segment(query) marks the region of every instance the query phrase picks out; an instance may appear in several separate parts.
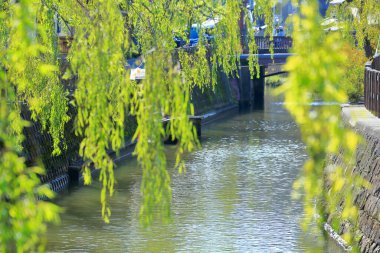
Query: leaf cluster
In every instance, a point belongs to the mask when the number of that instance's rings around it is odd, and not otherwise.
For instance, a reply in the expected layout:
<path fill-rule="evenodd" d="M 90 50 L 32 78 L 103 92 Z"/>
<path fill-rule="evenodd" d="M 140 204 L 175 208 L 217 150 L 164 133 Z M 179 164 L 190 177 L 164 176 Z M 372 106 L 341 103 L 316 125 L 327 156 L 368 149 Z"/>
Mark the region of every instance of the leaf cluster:
<path fill-rule="evenodd" d="M 77 109 L 75 133 L 82 137 L 79 152 L 85 161 L 85 182 L 91 183 L 90 168 L 100 169 L 100 180 L 103 186 L 100 196 L 103 217 L 108 223 L 111 212 L 107 201 L 114 192 L 114 164 L 109 153 L 119 151 L 126 141 L 127 117 L 136 117 L 137 127 L 133 137 L 137 142 L 135 153 L 143 171 L 141 190 L 143 198 L 140 211 L 143 224 L 149 224 L 157 217 L 168 217 L 170 213 L 171 195 L 170 181 L 162 139 L 168 135 L 178 140 L 176 165 L 181 171 L 185 169 L 181 156 L 199 146 L 195 130 L 188 116 L 194 114 L 194 106 L 190 103 L 192 89 L 215 86 L 218 71 L 223 71 L 229 76 L 237 76 L 239 60 L 243 45 L 239 27 L 242 23 L 246 1 L 197 0 L 116 0 L 42 0 L 36 1 L 22 0 L 12 4 L 8 1 L 3 1 L 0 7 L 1 61 L 1 95 L 5 100 L 1 100 L 0 135 L 6 142 L 5 149 L 10 151 L 0 153 L 2 178 L 6 181 L 0 181 L 1 197 L 9 202 L 1 200 L 1 218 L 8 231 L 23 230 L 21 239 L 13 231 L 0 236 L 6 246 L 14 242 L 19 251 L 33 249 L 40 241 L 37 236 L 45 230 L 44 222 L 56 219 L 58 211 L 56 206 L 34 199 L 38 182 L 34 171 L 25 167 L 18 154 L 23 128 L 26 124 L 19 116 L 18 101 L 27 102 L 35 120 L 39 120 L 53 137 L 55 154 L 61 151 L 64 126 L 69 119 L 67 115 L 68 95 L 60 81 L 57 41 L 54 25 L 57 20 L 64 23 L 73 38 L 67 58 L 69 66 L 64 77 L 77 76 L 77 81 L 72 103 Z M 300 125 L 310 158 L 304 167 L 304 176 L 295 184 L 304 190 L 306 217 L 309 222 L 313 219 L 315 199 L 319 212 L 323 210 L 322 200 L 329 199 L 324 186 L 324 160 L 327 154 L 335 154 L 342 148 L 348 151 L 345 160 L 349 164 L 359 138 L 349 130 L 344 130 L 338 118 L 339 108 L 313 107 L 312 102 L 316 95 L 324 101 L 342 103 L 348 100 L 343 88 L 344 70 L 338 67 L 345 64 L 345 55 L 340 53 L 342 49 L 342 34 L 326 34 L 323 30 L 315 1 L 303 1 L 300 6 L 301 14 L 295 16 L 293 22 L 294 56 L 289 59 L 286 68 L 290 74 L 287 82 L 280 90 L 285 96 L 286 106 Z M 173 38 L 178 35 L 186 40 L 192 24 L 198 24 L 200 37 L 206 31 L 199 25 L 208 19 L 219 20 L 213 34 L 215 41 L 210 44 L 200 38 L 197 48 L 177 48 Z M 126 58 L 138 55 L 144 60 L 147 76 L 140 83 L 129 80 L 130 71 L 125 66 Z M 272 1 L 256 1 L 255 16 L 264 18 L 267 23 L 266 35 L 272 37 L 273 24 Z M 249 59 L 251 75 L 259 74 L 257 59 L 253 53 L 257 52 L 252 24 L 246 19 L 248 48 L 252 54 Z M 333 191 L 337 192 L 354 181 L 344 177 L 339 167 L 327 175 L 331 181 Z M 366 1 L 353 0 L 360 6 L 361 16 L 378 15 L 378 0 Z M 354 22 L 359 45 L 372 33 L 363 18 Z M 342 216 L 348 219 L 355 219 L 357 212 L 352 203 L 352 195 L 347 194 Z M 162 122 L 163 118 L 171 118 L 165 130 Z M 28 222 L 39 223 L 38 229 L 33 229 Z M 52 195 L 45 188 L 44 195 Z M 333 212 L 333 204 L 328 209 Z M 32 206 L 21 206 L 26 203 Z"/>

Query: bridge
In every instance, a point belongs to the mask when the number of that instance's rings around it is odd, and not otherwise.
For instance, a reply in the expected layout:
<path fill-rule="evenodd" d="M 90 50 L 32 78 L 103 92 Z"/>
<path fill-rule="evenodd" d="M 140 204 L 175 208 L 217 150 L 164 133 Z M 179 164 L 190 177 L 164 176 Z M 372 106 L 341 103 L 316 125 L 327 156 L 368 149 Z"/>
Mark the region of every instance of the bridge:
<path fill-rule="evenodd" d="M 248 63 L 248 59 L 251 55 L 247 52 L 247 46 L 240 56 L 239 83 L 239 108 L 245 108 L 252 107 L 256 109 L 263 109 L 264 105 L 264 97 L 265 77 L 286 73 L 283 69 L 283 65 L 285 64 L 288 57 L 292 55 L 289 51 L 292 46 L 292 38 L 288 37 L 273 37 L 272 42 L 269 37 L 259 37 L 255 37 L 258 48 L 258 54 L 252 55 L 257 59 L 260 66 L 260 78 L 255 77 L 251 78 Z M 271 44 L 273 47 L 273 54 L 270 53 Z"/>
<path fill-rule="evenodd" d="M 289 50 L 292 46 L 292 38 L 283 36 L 274 36 L 272 41 L 269 37 L 264 37 L 256 36 L 255 40 L 258 47 L 258 54 L 254 55 L 258 60 L 258 64 L 260 65 L 260 77 L 252 79 L 250 73 L 248 65 L 248 60 L 249 56 L 247 42 L 243 47 L 243 51 L 240 56 L 239 77 L 238 87 L 239 93 L 238 98 L 240 107 L 247 107 L 252 106 L 257 109 L 263 108 L 264 104 L 264 93 L 265 77 L 286 73 L 285 72 L 282 67 L 290 55 Z M 63 73 L 67 66 L 66 55 L 68 52 L 72 38 L 64 37 L 60 37 L 59 41 L 61 56 L 61 72 Z M 76 86 L 77 77 L 75 76 L 69 80 L 61 80 L 71 93 L 74 91 Z M 187 47 L 185 50 L 192 52 L 197 49 L 195 47 Z M 127 60 L 129 67 L 134 65 L 128 62 L 134 62 L 135 58 Z M 273 54 L 270 53 L 271 46 L 273 46 Z M 135 79 L 140 79 L 145 77 L 137 77 L 136 75 Z"/>
<path fill-rule="evenodd" d="M 286 62 L 287 58 L 293 54 L 289 53 L 276 53 L 272 54 L 267 53 L 263 54 L 255 54 L 254 56 L 258 58 L 258 63 L 259 65 L 264 67 L 265 68 L 264 75 L 266 77 L 285 73 L 287 72 L 283 70 L 283 66 Z M 248 59 L 250 55 L 251 54 L 241 54 L 240 57 L 241 67 L 245 67 L 248 66 Z"/>
<path fill-rule="evenodd" d="M 282 67 L 286 62 L 287 58 L 291 55 L 288 51 L 292 48 L 293 41 L 291 37 L 283 36 L 274 36 L 272 41 L 269 37 L 257 36 L 255 38 L 256 45 L 258 46 L 258 54 L 254 56 L 257 56 L 259 65 L 265 67 L 265 76 L 275 75 L 284 73 Z M 249 56 L 248 48 L 249 47 L 245 46 L 243 52 L 240 57 L 241 65 L 244 66 L 247 64 L 247 60 Z M 273 52 L 271 53 L 270 47 L 273 46 Z"/>

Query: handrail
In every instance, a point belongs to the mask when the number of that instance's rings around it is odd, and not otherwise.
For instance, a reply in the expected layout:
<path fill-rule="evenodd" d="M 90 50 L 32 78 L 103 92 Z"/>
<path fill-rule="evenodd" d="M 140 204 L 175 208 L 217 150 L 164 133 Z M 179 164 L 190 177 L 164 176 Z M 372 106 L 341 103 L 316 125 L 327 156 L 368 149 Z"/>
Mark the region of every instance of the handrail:
<path fill-rule="evenodd" d="M 269 36 L 256 36 L 254 37 L 259 53 L 269 53 L 271 46 L 273 46 L 273 48 L 274 52 L 279 53 L 285 53 L 289 51 L 289 49 L 291 49 L 293 45 L 293 40 L 291 37 L 285 36 L 273 36 L 272 40 Z M 247 36 L 243 36 L 242 40 L 244 45 L 243 53 L 248 53 L 248 42 L 249 38 Z"/>
<path fill-rule="evenodd" d="M 380 118 L 380 56 L 376 56 L 372 62 L 366 63 L 365 67 L 364 90 L 364 101 L 366 109 L 368 110 L 376 116 Z"/>
<path fill-rule="evenodd" d="M 371 67 L 372 69 L 380 71 L 380 55 L 376 55 L 371 64 Z"/>
<path fill-rule="evenodd" d="M 272 41 L 271 42 L 270 37 L 266 37 L 256 36 L 255 39 L 257 45 L 259 49 L 269 49 L 272 43 L 275 50 L 276 49 L 289 49 L 292 47 L 293 41 L 291 37 L 281 36 L 274 36 Z"/>

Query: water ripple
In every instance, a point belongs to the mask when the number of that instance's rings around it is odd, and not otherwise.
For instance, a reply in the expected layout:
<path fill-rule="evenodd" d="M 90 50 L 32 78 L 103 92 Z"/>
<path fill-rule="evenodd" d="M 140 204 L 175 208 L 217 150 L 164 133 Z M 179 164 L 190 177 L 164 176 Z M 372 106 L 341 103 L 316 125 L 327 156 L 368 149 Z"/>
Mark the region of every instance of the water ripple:
<path fill-rule="evenodd" d="M 173 194 L 172 213 L 172 222 L 168 224 L 156 223 L 147 230 L 140 226 L 138 214 L 141 201 L 140 189 L 141 172 L 135 161 L 129 161 L 121 166 L 116 172 L 118 180 L 115 196 L 112 200 L 112 212 L 111 223 L 107 225 L 100 221 L 99 184 L 76 191 L 58 203 L 66 208 L 61 227 L 49 227 L 48 252 L 216 252 L 304 252 L 308 247 L 306 241 L 308 236 L 300 230 L 299 221 L 302 217 L 302 205 L 290 198 L 293 182 L 306 159 L 305 148 L 300 139 L 296 125 L 277 103 L 272 107 L 265 111 L 239 115 L 223 122 L 215 123 L 202 131 L 202 149 L 191 154 L 185 158 L 187 169 L 187 174 L 180 174 L 171 169 Z M 173 147 L 168 147 L 168 164 L 174 164 Z"/>

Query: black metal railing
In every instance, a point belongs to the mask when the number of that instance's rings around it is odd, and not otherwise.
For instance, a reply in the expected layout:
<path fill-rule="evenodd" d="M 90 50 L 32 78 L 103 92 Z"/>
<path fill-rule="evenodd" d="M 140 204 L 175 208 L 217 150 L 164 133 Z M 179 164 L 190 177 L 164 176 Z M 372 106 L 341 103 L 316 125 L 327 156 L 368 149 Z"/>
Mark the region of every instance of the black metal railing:
<path fill-rule="evenodd" d="M 255 36 L 255 40 L 256 44 L 258 47 L 259 54 L 266 53 L 270 53 L 270 49 L 272 45 L 273 47 L 274 53 L 286 53 L 292 48 L 293 42 L 292 38 L 291 37 L 283 36 L 274 36 L 272 40 L 267 36 Z M 249 38 L 245 37 L 244 53 L 248 53 L 248 39 Z"/>
<path fill-rule="evenodd" d="M 269 37 L 262 37 L 256 36 L 255 39 L 257 45 L 259 49 L 269 49 L 273 43 L 273 48 L 276 49 L 290 49 L 292 46 L 293 41 L 291 37 L 279 36 L 274 36 L 272 42 Z"/>
<path fill-rule="evenodd" d="M 364 91 L 364 100 L 366 109 L 372 112 L 375 116 L 380 117 L 380 56 L 376 56 L 372 62 L 368 62 L 365 67 Z"/>

